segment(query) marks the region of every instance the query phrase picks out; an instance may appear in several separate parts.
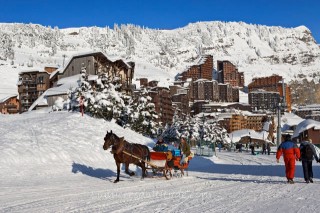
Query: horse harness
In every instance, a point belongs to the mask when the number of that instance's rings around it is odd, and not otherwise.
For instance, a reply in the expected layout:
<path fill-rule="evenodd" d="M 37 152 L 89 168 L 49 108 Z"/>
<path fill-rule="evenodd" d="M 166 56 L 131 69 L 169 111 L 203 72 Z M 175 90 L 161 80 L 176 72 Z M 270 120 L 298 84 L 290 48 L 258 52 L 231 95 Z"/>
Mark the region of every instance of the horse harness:
<path fill-rule="evenodd" d="M 121 147 L 120 148 L 121 142 L 119 141 L 116 142 L 119 144 L 113 144 L 112 149 L 113 147 L 118 145 L 119 147 L 118 146 L 117 150 L 120 149 L 122 150 L 118 153 L 113 153 L 113 150 L 112 153 L 115 154 L 120 154 L 121 152 L 125 154 L 130 156 L 130 160 L 131 162 L 133 158 L 140 160 L 142 162 L 146 162 L 142 159 L 138 158 L 133 154 L 134 152 L 133 153 L 134 146 L 133 146 L 134 144 L 128 142 L 124 140 L 123 139 L 124 145 Z M 144 148 L 142 146 L 141 148 L 139 143 L 135 145 L 139 145 L 139 147 L 137 147 L 142 154 L 144 153 L 142 149 Z M 115 136 L 113 135 L 110 137 L 114 137 L 109 139 L 114 139 Z"/>

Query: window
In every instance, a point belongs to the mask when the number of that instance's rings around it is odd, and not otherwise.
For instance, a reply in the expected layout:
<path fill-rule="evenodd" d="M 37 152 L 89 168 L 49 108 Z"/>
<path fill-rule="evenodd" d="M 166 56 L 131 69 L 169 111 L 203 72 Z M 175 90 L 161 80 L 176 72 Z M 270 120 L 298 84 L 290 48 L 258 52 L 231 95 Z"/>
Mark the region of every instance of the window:
<path fill-rule="evenodd" d="M 39 84 L 43 84 L 44 82 L 44 78 L 45 77 L 42 76 L 38 77 L 38 82 Z"/>

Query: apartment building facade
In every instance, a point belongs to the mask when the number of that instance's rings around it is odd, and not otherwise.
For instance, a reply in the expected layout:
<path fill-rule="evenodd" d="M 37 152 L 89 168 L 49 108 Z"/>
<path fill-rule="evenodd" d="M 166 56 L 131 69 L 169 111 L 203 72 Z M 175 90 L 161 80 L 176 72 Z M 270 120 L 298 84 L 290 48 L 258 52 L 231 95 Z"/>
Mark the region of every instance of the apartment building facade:
<path fill-rule="evenodd" d="M 230 61 L 225 60 L 223 61 L 217 61 L 218 80 L 219 83 L 228 84 L 229 84 L 234 87 L 244 87 L 244 74 L 243 72 L 239 72 L 237 67 L 230 62 Z"/>
<path fill-rule="evenodd" d="M 18 89 L 19 97 L 19 112 L 22 113 L 28 111 L 29 107 L 48 89 L 50 88 L 50 74 L 56 70 L 57 70 L 57 66 L 56 68 L 50 67 L 45 67 L 44 70 L 33 70 L 23 71 L 19 73 Z"/>
<path fill-rule="evenodd" d="M 311 105 L 299 106 L 298 109 L 295 110 L 295 114 L 304 119 L 312 119 L 318 121 L 320 121 L 320 105 L 318 104 L 315 104 Z"/>
<path fill-rule="evenodd" d="M 229 84 L 224 84 L 220 83 L 218 84 L 219 92 L 219 101 L 224 102 L 232 102 L 233 100 L 233 89 L 231 85 Z"/>
<path fill-rule="evenodd" d="M 213 56 L 211 55 L 204 55 L 199 58 L 196 64 L 190 67 L 185 71 L 180 74 L 181 79 L 182 81 L 186 81 L 189 77 L 190 78 L 194 81 L 195 81 L 198 79 L 203 79 L 212 80 L 213 62 Z"/>
<path fill-rule="evenodd" d="M 158 116 L 158 121 L 162 123 L 162 125 L 171 124 L 173 118 L 174 112 L 171 94 L 170 93 L 170 89 L 165 87 L 159 87 L 158 85 L 158 81 L 150 81 L 146 78 L 140 78 L 140 88 L 144 88 L 148 91 L 148 95 L 152 98 L 152 103 L 154 103 L 155 107 L 155 111 L 157 112 Z M 138 90 L 137 95 L 139 95 L 139 91 Z"/>
<path fill-rule="evenodd" d="M 193 88 L 193 100 L 202 100 L 219 101 L 219 90 L 217 81 L 213 80 L 210 81 L 206 79 L 199 79 L 195 81 L 194 80 L 192 90 Z"/>
<path fill-rule="evenodd" d="M 170 96 L 170 91 L 168 88 L 164 87 L 154 87 L 149 90 L 148 89 L 148 93 L 152 99 L 152 101 L 155 105 L 155 110 L 157 113 L 159 117 L 158 118 L 159 120 L 162 124 L 164 126 L 167 124 L 172 124 L 173 117 L 174 113 L 172 105 L 171 94 Z"/>
<path fill-rule="evenodd" d="M 289 86 L 287 84 L 283 83 L 283 79 L 282 76 L 277 75 L 273 75 L 271 76 L 258 78 L 254 78 L 253 80 L 248 86 L 249 93 L 255 91 L 259 90 L 263 90 L 273 92 L 278 92 L 281 99 L 280 100 L 284 102 L 286 108 L 290 113 L 292 108 L 291 103 L 291 90 Z"/>
<path fill-rule="evenodd" d="M 256 131 L 260 131 L 263 129 L 263 125 L 266 120 L 267 120 L 267 116 L 262 114 L 252 114 L 248 115 L 240 114 L 232 114 L 230 121 L 230 132 L 228 133 L 235 131 L 243 129 L 251 129 Z M 267 138 L 267 133 L 266 136 Z"/>
<path fill-rule="evenodd" d="M 249 93 L 248 95 L 249 103 L 251 106 L 251 110 L 254 111 L 262 110 L 266 111 L 270 111 L 275 113 L 279 104 L 280 100 L 280 96 L 279 92 L 275 92 L 262 90 L 258 90 L 250 92 Z"/>
<path fill-rule="evenodd" d="M 1 99 L 0 100 L 0 114 L 14 114 L 19 113 L 19 101 L 17 97 L 17 95 L 12 95 L 5 98 Z"/>
<path fill-rule="evenodd" d="M 87 75 L 98 75 L 104 73 L 108 74 L 108 76 L 113 77 L 119 78 L 122 85 L 121 91 L 128 93 L 132 93 L 134 88 L 133 89 L 132 80 L 134 75 L 135 63 L 133 62 L 126 62 L 120 59 L 113 61 L 107 57 L 104 53 L 100 52 L 92 52 L 90 53 L 74 55 L 69 61 L 64 69 L 59 70 L 59 72 L 54 73 L 50 78 L 54 86 L 56 86 L 58 80 L 68 77 L 76 75 L 81 73 L 82 68 L 85 67 Z"/>

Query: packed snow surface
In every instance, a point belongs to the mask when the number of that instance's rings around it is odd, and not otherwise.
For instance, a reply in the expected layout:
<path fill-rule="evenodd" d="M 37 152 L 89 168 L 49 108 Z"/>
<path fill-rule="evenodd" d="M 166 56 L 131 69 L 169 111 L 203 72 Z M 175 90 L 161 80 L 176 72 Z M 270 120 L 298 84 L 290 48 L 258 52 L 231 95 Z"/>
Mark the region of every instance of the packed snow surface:
<path fill-rule="evenodd" d="M 217 156 L 209 157 L 196 156 L 190 163 L 188 175 L 181 178 L 173 177 L 170 181 L 160 176 L 147 177 L 143 180 L 139 179 L 142 171 L 131 164 L 130 169 L 136 172 L 136 176 L 130 177 L 121 171 L 120 182 L 115 184 L 116 168 L 113 157 L 110 152 L 102 149 L 104 135 L 111 130 L 119 136 L 123 136 L 130 142 L 145 144 L 151 148 L 154 143 L 152 139 L 144 137 L 130 130 L 121 128 L 113 123 L 95 119 L 87 116 L 81 117 L 80 113 L 59 112 L 47 113 L 37 111 L 18 115 L 0 115 L 0 212 L 273 212 L 318 212 L 320 205 L 320 169 L 319 164 L 314 163 L 314 184 L 304 184 L 301 163 L 297 161 L 295 184 L 287 184 L 284 175 L 284 163 L 276 164 L 275 154 L 250 156 L 250 152 L 217 151 Z"/>

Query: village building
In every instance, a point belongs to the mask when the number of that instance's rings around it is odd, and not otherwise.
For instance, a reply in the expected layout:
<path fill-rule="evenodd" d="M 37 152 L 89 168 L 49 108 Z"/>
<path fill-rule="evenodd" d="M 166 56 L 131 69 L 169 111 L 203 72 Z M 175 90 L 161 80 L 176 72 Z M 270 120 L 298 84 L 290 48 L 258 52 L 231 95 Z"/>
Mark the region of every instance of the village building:
<path fill-rule="evenodd" d="M 234 97 L 233 90 L 232 86 L 229 84 L 224 84 L 220 83 L 218 84 L 219 94 L 219 101 L 222 102 L 233 102 Z M 239 93 L 238 94 L 239 96 Z M 239 100 L 239 97 L 238 98 Z"/>
<path fill-rule="evenodd" d="M 301 142 L 305 137 L 312 140 L 312 143 L 320 147 L 320 136 L 319 138 L 320 132 L 320 122 L 311 119 L 307 119 L 305 120 L 304 120 L 297 125 L 294 131 L 292 138 L 296 141 L 297 141 Z"/>
<path fill-rule="evenodd" d="M 248 93 L 249 104 L 251 105 L 251 111 L 269 111 L 275 113 L 279 104 L 280 99 L 280 95 L 279 92 L 266 91 L 264 90 L 259 89 Z"/>
<path fill-rule="evenodd" d="M 240 112 L 242 113 L 228 112 L 218 114 L 218 117 L 219 123 L 222 127 L 226 129 L 228 133 L 239 130 L 244 129 L 249 129 L 257 131 L 262 131 L 264 123 L 268 120 L 268 116 L 265 114 L 253 114 L 249 112 L 245 111 Z M 268 134 L 266 134 L 267 138 Z"/>
<path fill-rule="evenodd" d="M 135 87 L 132 83 L 134 73 L 135 63 L 133 62 L 126 62 L 120 59 L 112 60 L 107 57 L 104 53 L 100 52 L 89 52 L 91 53 L 86 53 L 74 55 L 63 69 L 58 69 L 50 74 L 49 83 L 52 88 L 48 89 L 42 97 L 34 104 L 32 104 L 36 99 L 33 100 L 31 104 L 29 102 L 28 106 L 31 110 L 43 107 L 53 106 L 56 101 L 60 98 L 65 100 L 67 97 L 68 90 L 73 87 L 77 86 L 77 82 L 80 78 L 81 71 L 85 68 L 88 79 L 94 86 L 94 81 L 96 80 L 98 75 L 105 73 L 110 77 L 119 79 L 121 84 L 121 91 L 128 94 L 132 94 Z"/>
<path fill-rule="evenodd" d="M 282 76 L 276 75 L 272 75 L 272 76 L 257 78 L 253 78 L 253 80 L 248 86 L 249 93 L 261 89 L 267 91 L 274 92 L 278 92 L 280 96 L 280 102 L 284 104 L 287 111 L 291 112 L 291 90 L 289 86 L 283 82 L 283 80 Z"/>
<path fill-rule="evenodd" d="M 155 106 L 155 110 L 158 115 L 158 122 L 161 122 L 163 126 L 167 124 L 172 124 L 172 121 L 174 113 L 173 106 L 171 98 L 170 89 L 165 87 L 162 87 L 158 86 L 158 81 L 154 80 L 150 81 L 149 82 L 147 78 L 140 78 L 140 89 L 144 88 L 148 91 L 148 95 L 152 98 L 152 102 Z M 138 91 L 136 95 L 139 95 L 139 91 Z"/>
<path fill-rule="evenodd" d="M 193 101 L 196 100 L 204 100 L 215 101 L 219 101 L 219 90 L 217 81 L 213 80 L 201 79 L 199 79 L 193 82 Z"/>
<path fill-rule="evenodd" d="M 201 101 L 195 101 L 192 107 L 192 111 L 196 114 L 203 112 L 207 113 L 220 112 L 224 112 L 235 109 L 237 110 L 250 111 L 251 109 L 250 105 L 245 103 L 231 102 L 219 102 Z"/>
<path fill-rule="evenodd" d="M 8 96 L 2 99 L 0 99 L 0 114 L 14 114 L 19 113 L 19 98 L 18 100 L 17 95 L 10 95 L 12 96 Z"/>
<path fill-rule="evenodd" d="M 217 61 L 217 62 L 218 82 L 224 84 L 229 84 L 233 87 L 244 87 L 244 74 L 243 72 L 239 72 L 237 67 L 230 62 L 230 61 L 225 60 L 223 61 Z"/>
<path fill-rule="evenodd" d="M 193 93 L 193 82 L 191 78 L 190 78 L 185 81 L 176 81 L 175 80 L 174 85 L 169 86 L 173 105 L 175 113 L 177 113 L 178 117 L 185 118 L 191 114 L 191 105 L 194 100 Z"/>
<path fill-rule="evenodd" d="M 299 106 L 295 111 L 294 113 L 300 117 L 306 119 L 314 119 L 312 120 L 320 121 L 320 105 L 318 104 L 313 104 L 311 105 Z"/>
<path fill-rule="evenodd" d="M 172 105 L 172 102 L 169 89 L 165 87 L 154 87 L 150 89 L 148 94 L 151 96 L 152 100 L 152 101 L 155 105 L 155 110 L 157 113 L 159 117 L 159 121 L 161 122 L 163 126 L 167 124 L 171 125 L 174 113 Z"/>
<path fill-rule="evenodd" d="M 67 64 L 64 69 L 60 69 L 50 77 L 50 78 L 54 85 L 60 79 L 80 74 L 82 69 L 85 67 L 87 75 L 98 75 L 103 73 L 107 73 L 111 77 L 115 77 L 119 78 L 122 85 L 122 90 L 128 93 L 132 93 L 132 81 L 134 74 L 135 62 L 126 62 L 120 59 L 114 60 L 109 59 L 104 53 L 100 52 L 90 52 L 92 53 L 87 53 L 75 55 L 71 58 Z"/>
<path fill-rule="evenodd" d="M 185 71 L 180 74 L 181 79 L 182 81 L 186 81 L 189 77 L 190 78 L 194 81 L 195 81 L 198 79 L 203 79 L 212 80 L 213 62 L 213 56 L 211 55 L 203 55 L 197 60 L 196 64 L 190 67 Z"/>
<path fill-rule="evenodd" d="M 19 106 L 20 104 L 19 112 L 22 113 L 28 111 L 29 107 L 48 89 L 50 88 L 50 74 L 59 68 L 55 67 L 48 66 L 41 70 L 29 70 L 23 71 L 19 73 L 18 89 L 19 97 Z"/>

